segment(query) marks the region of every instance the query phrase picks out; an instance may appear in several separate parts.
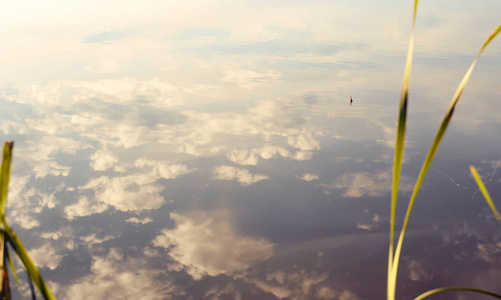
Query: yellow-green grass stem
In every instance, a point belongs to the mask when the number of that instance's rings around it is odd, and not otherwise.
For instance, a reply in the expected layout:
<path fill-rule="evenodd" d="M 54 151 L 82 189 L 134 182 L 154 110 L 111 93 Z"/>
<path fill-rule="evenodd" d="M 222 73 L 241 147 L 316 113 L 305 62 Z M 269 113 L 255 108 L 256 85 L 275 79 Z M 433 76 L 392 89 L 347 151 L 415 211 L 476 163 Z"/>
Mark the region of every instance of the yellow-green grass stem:
<path fill-rule="evenodd" d="M 3 289 L 4 285 L 3 286 L 4 278 L 4 273 L 5 272 L 1 271 L 5 269 L 4 264 L 4 259 L 6 251 L 5 246 L 6 246 L 5 239 L 5 234 L 3 230 L 2 230 L 0 234 L 0 282 L 1 283 L 0 286 L 0 295 L 4 294 L 3 293 Z"/>
<path fill-rule="evenodd" d="M 10 243 L 26 269 L 29 276 L 34 283 L 37 287 L 44 298 L 51 300 L 55 298 L 46 284 L 43 278 L 40 274 L 37 268 L 29 256 L 27 251 L 19 238 L 15 233 L 10 227 L 4 217 L 1 222 L 3 223 L 5 232 Z"/>
<path fill-rule="evenodd" d="M 0 216 L 5 216 L 6 207 L 8 192 L 8 188 L 10 177 L 10 173 L 12 158 L 12 154 L 13 142 L 9 141 L 4 143 L 3 155 L 2 162 L 0 169 Z"/>
<path fill-rule="evenodd" d="M 412 65 L 414 42 L 414 37 L 416 18 L 417 14 L 418 0 L 415 0 L 414 3 L 412 24 L 411 33 L 404 73 L 402 88 L 399 107 L 399 112 L 396 137 L 393 169 L 392 188 L 390 220 L 390 237 L 388 261 L 387 295 L 388 300 L 393 300 L 395 297 L 395 288 L 394 284 L 397 280 L 393 280 L 391 270 L 392 270 L 395 233 L 395 219 L 397 202 L 402 161 L 404 152 L 404 146 L 406 126 L 408 99 L 408 94 Z"/>
<path fill-rule="evenodd" d="M 12 158 L 12 154 L 13 142 L 8 142 L 4 143 L 2 162 L 0 168 L 0 217 L 4 218 L 5 214 L 8 192 L 8 188 L 10 177 L 10 171 Z M 4 269 L 4 260 L 3 260 L 5 253 L 5 234 L 2 230 L 0 245 L 0 270 Z M 2 283 L 0 286 L 0 295 L 3 291 L 4 273 L 3 271 L 0 274 L 0 282 Z"/>
<path fill-rule="evenodd" d="M 26 269 L 28 274 L 39 290 L 45 299 L 55 299 L 36 267 L 29 256 L 27 251 L 18 237 L 8 224 L 5 215 L 8 191 L 8 187 L 10 176 L 12 157 L 13 142 L 9 141 L 9 142 L 4 143 L 4 147 L 2 163 L 0 169 L 0 220 L 3 226 L 4 238 L 4 242 L 7 241 L 14 249 Z M 3 263 L 5 251 L 1 258 Z"/>
<path fill-rule="evenodd" d="M 482 46 L 473 62 L 460 83 L 452 99 L 449 107 L 439 127 L 428 153 L 423 164 L 410 199 L 395 252 L 394 258 L 392 263 L 391 276 L 393 286 L 396 286 L 396 282 L 399 260 L 403 241 L 413 206 L 417 195 L 423 181 L 442 140 L 452 117 L 455 108 L 478 60 L 485 48 L 497 35 L 501 30 L 501 23 L 487 39 Z"/>
<path fill-rule="evenodd" d="M 16 282 L 18 289 L 22 299 L 24 300 L 24 297 L 22 291 L 22 285 L 18 275 L 17 272 L 14 262 L 14 261 L 7 248 L 5 250 L 6 254 L 9 264 L 9 266 Z"/>
<path fill-rule="evenodd" d="M 471 173 L 485 199 L 493 213 L 499 223 L 501 224 L 501 217 L 491 197 L 475 167 L 471 164 L 470 169 Z"/>

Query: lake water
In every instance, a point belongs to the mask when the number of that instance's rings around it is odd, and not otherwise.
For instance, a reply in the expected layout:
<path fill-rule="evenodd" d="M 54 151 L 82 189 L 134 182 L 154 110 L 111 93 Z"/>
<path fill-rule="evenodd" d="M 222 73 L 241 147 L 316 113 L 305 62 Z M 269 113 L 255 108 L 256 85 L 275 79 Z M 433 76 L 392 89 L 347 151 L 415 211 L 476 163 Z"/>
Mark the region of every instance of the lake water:
<path fill-rule="evenodd" d="M 58 299 L 385 299 L 389 233 L 390 190 L 397 111 L 412 16 L 412 1 L 221 1 L 151 1 L 110 3 L 51 1 L 9 4 L 0 13 L 1 32 L 0 137 L 15 142 L 7 217 Z M 501 292 L 501 229 L 469 174 L 469 165 L 476 165 L 496 204 L 501 208 L 501 37 L 491 43 L 480 59 L 416 201 L 404 243 L 398 279 L 397 299 L 411 299 L 430 289 L 449 285 L 465 285 Z M 413 186 L 439 123 L 461 79 L 486 38 L 500 23 L 501 1 L 423 2 L 418 10 L 415 55 L 410 91 L 409 118 L 397 223 L 400 227 Z M 469 293 L 444 293 L 436 299 L 489 299 Z"/>

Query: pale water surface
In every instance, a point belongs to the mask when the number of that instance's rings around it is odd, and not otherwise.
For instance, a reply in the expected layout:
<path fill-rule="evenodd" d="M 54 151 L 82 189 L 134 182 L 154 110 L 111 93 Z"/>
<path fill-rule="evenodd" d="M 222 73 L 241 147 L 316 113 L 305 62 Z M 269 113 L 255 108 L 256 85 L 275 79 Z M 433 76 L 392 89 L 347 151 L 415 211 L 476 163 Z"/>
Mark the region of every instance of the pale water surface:
<path fill-rule="evenodd" d="M 389 232 L 389 197 L 396 116 L 412 13 L 412 1 L 143 1 L 97 2 L 28 1 L 4 5 L 0 11 L 0 32 L 2 37 L 0 82 L 0 139 L 15 141 L 13 172 L 9 198 L 8 219 L 25 244 L 58 299 L 385 299 Z M 398 299 L 411 299 L 428 289 L 449 285 L 467 285 L 501 292 L 501 230 L 469 174 L 469 164 L 476 165 L 496 203 L 501 207 L 501 39 L 489 45 L 463 95 L 451 125 L 419 195 L 404 244 L 397 291 Z M 422 1 L 418 14 L 415 61 L 411 82 L 409 120 L 398 220 L 400 225 L 410 193 L 433 135 L 459 82 L 484 40 L 500 24 L 501 1 Z M 439 299 L 485 299 L 471 294 L 448 293 Z"/>

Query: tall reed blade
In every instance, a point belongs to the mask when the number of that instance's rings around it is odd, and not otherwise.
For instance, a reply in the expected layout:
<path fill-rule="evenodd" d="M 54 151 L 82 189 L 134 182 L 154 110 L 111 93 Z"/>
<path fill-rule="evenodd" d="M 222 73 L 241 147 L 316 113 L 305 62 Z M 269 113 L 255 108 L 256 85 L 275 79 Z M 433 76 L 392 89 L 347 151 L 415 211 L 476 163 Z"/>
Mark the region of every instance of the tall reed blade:
<path fill-rule="evenodd" d="M 404 73 L 403 82 L 400 100 L 395 146 L 392 183 L 391 209 L 390 216 L 390 237 L 388 262 L 387 295 L 387 300 L 392 300 L 395 298 L 396 280 L 392 278 L 394 274 L 390 271 L 393 269 L 393 257 L 395 233 L 395 219 L 397 202 L 402 161 L 404 152 L 404 145 L 406 126 L 408 99 L 408 92 L 412 65 L 414 41 L 414 35 L 418 4 L 418 0 L 414 0 L 414 4 L 411 34 Z"/>
<path fill-rule="evenodd" d="M 477 184 L 485 199 L 496 218 L 499 223 L 501 224 L 501 217 L 495 206 L 493 201 L 482 180 L 476 169 L 472 164 L 470 168 L 471 173 Z"/>
<path fill-rule="evenodd" d="M 2 290 L 0 294 L 2 300 L 11 300 L 10 282 L 8 274 L 7 267 L 6 263 L 8 254 L 7 241 L 4 237 L 3 241 L 2 250 L 2 281 Z"/>
<path fill-rule="evenodd" d="M 396 284 L 400 254 L 406 230 L 415 200 L 422 183 L 436 153 L 452 117 L 455 108 L 479 58 L 485 48 L 497 35 L 501 30 L 501 23 L 487 39 L 482 46 L 473 62 L 460 83 L 452 99 L 449 107 L 438 129 L 428 153 L 423 164 L 417 180 L 414 187 L 408 206 L 393 259 L 389 264 L 388 285 L 388 299 L 393 300 L 395 296 Z M 393 214 L 393 206 L 396 205 L 396 196 L 392 196 L 392 212 Z M 394 166 L 394 172 L 398 169 L 398 173 L 393 175 L 395 176 L 400 175 L 399 166 Z M 392 189 L 392 195 L 398 190 L 398 184 L 396 188 L 393 184 Z M 392 215 L 391 225 L 393 230 L 394 222 L 393 217 Z M 393 242 L 392 232 L 390 234 L 390 242 Z M 402 160 L 395 158 L 395 163 Z M 398 139 L 399 132 L 397 132 L 397 141 Z M 398 130 L 400 129 L 400 125 L 397 126 Z M 390 244 L 390 248 L 392 248 L 393 244 Z"/>
<path fill-rule="evenodd" d="M 2 221 L 4 225 L 6 234 L 9 242 L 20 259 L 26 269 L 29 276 L 34 283 L 37 287 L 44 298 L 49 300 L 55 299 L 35 265 L 29 256 L 27 251 L 18 237 L 13 230 L 9 226 L 4 218 Z"/>
<path fill-rule="evenodd" d="M 12 156 L 12 152 L 13 142 L 5 142 L 4 147 L 2 162 L 0 168 L 0 218 L 4 218 L 5 214 L 8 192 L 8 187 L 10 176 L 10 172 Z M 2 229 L 0 244 L 1 249 L 0 250 L 0 270 L 4 270 L 4 262 L 3 258 L 5 253 L 4 249 L 5 245 L 5 235 Z M 4 284 L 3 286 L 4 278 L 4 272 L 0 272 L 0 282 L 3 282 L 0 286 L 0 294 L 3 294 L 4 290 Z"/>
<path fill-rule="evenodd" d="M 18 290 L 20 294 L 22 299 L 24 300 L 24 297 L 22 291 L 22 285 L 19 278 L 13 259 L 8 250 L 8 248 L 5 248 L 5 250 L 8 263 L 9 261 L 9 266 L 16 282 Z"/>
<path fill-rule="evenodd" d="M 9 182 L 12 157 L 13 142 L 9 141 L 4 144 L 4 147 L 2 163 L 0 169 L 0 220 L 3 226 L 4 241 L 10 244 L 19 257 L 26 269 L 28 274 L 38 288 L 45 299 L 55 299 L 32 261 L 20 240 L 8 224 L 5 215 L 8 191 L 8 186 Z M 3 250 L 1 259 L 3 263 L 6 252 Z M 5 273 L 3 279 L 6 280 Z M 4 292 L 8 292 L 5 289 Z"/>
<path fill-rule="evenodd" d="M 2 270 L 3 275 L 3 279 L 2 283 L 3 287 L 2 291 L 0 295 L 2 300 L 11 300 L 10 282 L 5 264 Z"/>

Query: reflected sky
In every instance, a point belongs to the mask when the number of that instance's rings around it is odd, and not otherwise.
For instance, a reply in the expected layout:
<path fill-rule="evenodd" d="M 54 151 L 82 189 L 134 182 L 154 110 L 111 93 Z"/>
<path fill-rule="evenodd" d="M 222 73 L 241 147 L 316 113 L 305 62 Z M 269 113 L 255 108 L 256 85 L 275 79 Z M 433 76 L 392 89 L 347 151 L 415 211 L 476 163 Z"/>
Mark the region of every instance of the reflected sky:
<path fill-rule="evenodd" d="M 34 1 L 10 4 L 0 11 L 0 30 L 5 45 L 0 50 L 3 67 L 0 72 L 0 137 L 15 141 L 13 171 L 10 187 L 8 218 L 58 299 L 385 299 L 389 228 L 389 195 L 397 108 L 410 28 L 412 1 L 327 1 L 208 1 L 122 1 L 118 3 Z M 441 147 L 418 196 L 403 249 L 397 293 L 399 299 L 410 299 L 429 289 L 449 285 L 468 285 L 500 292 L 501 232 L 469 173 L 469 165 L 475 164 L 495 200 L 501 193 L 500 89 L 501 43 L 496 39 L 485 51 L 465 91 Z M 473 1 L 424 3 L 419 7 L 414 68 L 411 81 L 408 129 L 397 222 L 401 223 L 413 185 L 437 127 L 460 80 L 488 35 L 498 25 L 501 2 L 491 0 L 478 3 Z M 449 293 L 440 299 L 473 299 L 464 294 Z"/>

